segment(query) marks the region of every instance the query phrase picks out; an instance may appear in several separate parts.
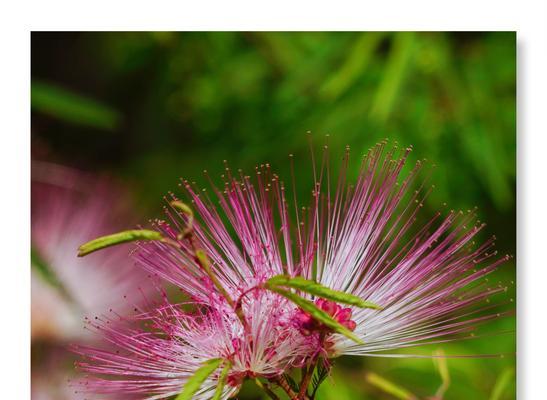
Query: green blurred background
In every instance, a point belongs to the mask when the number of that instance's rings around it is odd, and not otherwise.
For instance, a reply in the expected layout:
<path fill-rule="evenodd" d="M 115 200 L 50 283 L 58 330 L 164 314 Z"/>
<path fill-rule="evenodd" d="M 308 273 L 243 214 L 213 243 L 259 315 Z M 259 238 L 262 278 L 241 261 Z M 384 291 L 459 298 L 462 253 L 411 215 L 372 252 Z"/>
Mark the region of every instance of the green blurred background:
<path fill-rule="evenodd" d="M 34 32 L 31 36 L 32 114 L 32 157 L 118 177 L 130 188 L 143 221 L 161 212 L 161 197 L 176 186 L 180 176 L 203 182 L 201 171 L 206 168 L 212 175 L 221 174 L 225 158 L 235 168 L 251 171 L 257 163 L 268 162 L 283 176 L 288 177 L 287 154 L 296 154 L 296 181 L 310 183 L 310 161 L 307 131 L 311 131 L 314 143 L 320 145 L 328 133 L 333 159 L 342 154 L 345 145 L 350 145 L 354 159 L 384 137 L 415 148 L 410 159 L 426 158 L 436 165 L 431 179 L 437 186 L 425 205 L 425 213 L 433 213 L 444 202 L 457 209 L 478 206 L 481 219 L 489 222 L 485 235 L 496 233 L 500 252 L 515 254 L 516 216 L 515 193 L 516 167 L 516 34 L 512 32 L 423 33 L 353 32 L 274 33 L 270 32 L 227 33 L 223 32 L 85 33 Z M 441 385 L 439 366 L 429 359 L 365 359 L 349 357 L 338 361 L 333 380 L 324 384 L 319 395 L 322 400 L 420 398 L 432 397 Z M 515 399 L 515 334 L 506 334 L 420 350 L 427 355 L 441 348 L 447 354 L 510 353 L 503 358 L 448 359 L 446 365 L 450 380 L 444 399 Z M 494 278 L 508 285 L 515 280 L 515 265 L 510 263 Z M 515 330 L 513 316 L 491 323 L 489 331 Z M 390 394 L 369 372 L 408 390 Z M 251 384 L 244 386 L 241 399 L 260 398 Z M 310 185 L 297 185 L 299 199 L 308 198 Z M 514 285 L 506 296 L 514 299 Z"/>

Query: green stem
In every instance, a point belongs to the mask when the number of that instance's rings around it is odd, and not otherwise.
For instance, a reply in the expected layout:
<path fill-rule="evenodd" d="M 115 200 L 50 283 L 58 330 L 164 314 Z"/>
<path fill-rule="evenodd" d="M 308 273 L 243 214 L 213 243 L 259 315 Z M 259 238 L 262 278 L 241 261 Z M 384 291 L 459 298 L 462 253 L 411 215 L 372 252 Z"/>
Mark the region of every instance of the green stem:
<path fill-rule="evenodd" d="M 184 238 L 188 239 L 193 250 L 193 255 L 194 259 L 211 280 L 214 285 L 235 312 L 238 318 L 246 329 L 248 325 L 241 308 L 242 307 L 236 308 L 236 304 L 211 269 L 211 264 L 207 255 L 203 249 L 198 248 L 194 235 L 193 227 L 190 224 L 184 233 Z M 176 241 L 169 238 L 162 238 L 163 242 L 170 245 L 178 250 L 181 250 L 180 244 Z"/>
<path fill-rule="evenodd" d="M 234 311 L 244 327 L 247 331 L 248 325 L 241 307 L 236 307 L 236 304 L 211 269 L 211 265 L 209 260 L 205 252 L 201 249 L 195 249 L 195 259 L 207 274 L 215 286 L 224 297 L 230 306 Z"/>
<path fill-rule="evenodd" d="M 271 390 L 268 384 L 265 384 L 261 382 L 258 378 L 255 378 L 255 382 L 257 386 L 263 390 L 271 399 L 276 400 L 280 400 L 278 396 Z"/>
<path fill-rule="evenodd" d="M 211 264 L 207 255 L 204 250 L 194 248 L 194 260 L 200 265 L 203 270 L 209 277 L 215 286 L 227 301 L 232 308 L 236 307 L 235 306 L 235 302 L 231 297 L 213 272 L 211 268 Z"/>

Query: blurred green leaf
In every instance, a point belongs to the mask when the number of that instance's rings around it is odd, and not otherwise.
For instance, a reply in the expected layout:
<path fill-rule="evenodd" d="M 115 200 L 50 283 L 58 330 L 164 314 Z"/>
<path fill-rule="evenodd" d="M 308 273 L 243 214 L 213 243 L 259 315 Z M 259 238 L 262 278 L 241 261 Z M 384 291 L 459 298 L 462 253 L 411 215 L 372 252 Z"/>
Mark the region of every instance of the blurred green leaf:
<path fill-rule="evenodd" d="M 346 400 L 365 399 L 360 392 L 359 394 L 354 390 L 345 382 L 341 376 L 337 376 L 332 382 L 328 382 L 320 386 L 317 392 L 316 396 L 316 400 Z"/>
<path fill-rule="evenodd" d="M 374 52 L 381 40 L 385 36 L 385 32 L 369 32 L 362 33 L 353 46 L 349 51 L 349 55 L 342 65 L 322 86 L 319 92 L 321 96 L 330 99 L 335 99 L 344 93 L 355 81 L 363 76 L 366 72 L 366 68 Z"/>
<path fill-rule="evenodd" d="M 72 297 L 68 292 L 64 286 L 59 280 L 58 277 L 39 252 L 35 246 L 31 246 L 31 266 L 35 268 L 35 269 L 45 281 L 57 289 L 63 296 L 69 300 L 73 301 Z"/>
<path fill-rule="evenodd" d="M 37 81 L 33 81 L 31 85 L 31 105 L 32 109 L 59 119 L 64 121 L 106 130 L 113 130 L 118 126 L 121 116 L 116 110 L 99 102 L 54 85 Z"/>
<path fill-rule="evenodd" d="M 416 396 L 406 389 L 374 373 L 371 372 L 367 373 L 365 378 L 368 383 L 400 400 L 417 400 Z"/>
<path fill-rule="evenodd" d="M 344 292 L 333 290 L 318 283 L 299 276 L 295 277 L 291 277 L 287 275 L 278 275 L 269 279 L 266 283 L 267 287 L 273 288 L 282 287 L 286 287 L 295 289 L 323 298 L 344 304 L 353 305 L 362 308 L 366 308 L 381 309 L 381 306 L 369 301 L 366 301 L 357 296 Z"/>
<path fill-rule="evenodd" d="M 338 366 L 332 369 L 330 377 L 321 385 L 320 385 L 315 398 L 317 400 L 351 400 L 358 399 L 363 400 L 372 398 L 367 393 L 363 391 L 363 383 L 362 374 L 361 372 L 356 380 L 357 375 L 353 375 L 343 368 Z M 352 369 L 354 372 L 358 372 L 353 367 Z"/>
<path fill-rule="evenodd" d="M 194 394 L 198 391 L 201 386 L 210 375 L 217 370 L 219 366 L 223 363 L 223 359 L 219 358 L 215 359 L 212 359 L 205 362 L 203 364 L 188 380 L 184 386 L 183 390 L 174 400 L 191 400 Z"/>
<path fill-rule="evenodd" d="M 438 372 L 441 377 L 442 382 L 440 386 L 435 394 L 435 398 L 439 399 L 443 399 L 446 391 L 450 385 L 450 377 L 447 362 L 444 351 L 441 349 L 439 349 L 434 352 L 434 356 L 433 361 Z"/>
<path fill-rule="evenodd" d="M 390 55 L 383 78 L 376 92 L 370 113 L 370 117 L 382 123 L 386 121 L 390 115 L 400 86 L 403 82 L 405 74 L 412 56 L 415 41 L 413 32 L 400 32 L 395 34 Z"/>
<path fill-rule="evenodd" d="M 124 243 L 140 240 L 162 240 L 163 236 L 158 232 L 150 230 L 139 229 L 137 230 L 128 230 L 100 237 L 81 245 L 78 250 L 78 257 L 84 256 L 101 249 Z"/>
<path fill-rule="evenodd" d="M 503 370 L 503 371 L 497 379 L 491 394 L 488 400 L 498 400 L 502 399 L 502 395 L 506 390 L 514 376 L 514 367 L 510 367 Z"/>

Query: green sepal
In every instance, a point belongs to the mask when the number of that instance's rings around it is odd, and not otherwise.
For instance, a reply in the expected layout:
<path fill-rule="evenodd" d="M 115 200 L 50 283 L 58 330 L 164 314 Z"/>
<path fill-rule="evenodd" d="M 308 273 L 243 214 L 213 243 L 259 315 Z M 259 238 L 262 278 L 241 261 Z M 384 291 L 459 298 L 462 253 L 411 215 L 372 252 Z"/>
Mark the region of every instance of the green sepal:
<path fill-rule="evenodd" d="M 266 287 L 287 287 L 299 290 L 312 295 L 340 303 L 351 305 L 363 308 L 381 309 L 382 307 L 369 301 L 366 301 L 357 296 L 347 293 L 331 289 L 316 282 L 299 276 L 295 277 L 291 277 L 287 275 L 278 275 L 269 279 L 266 283 Z"/>
<path fill-rule="evenodd" d="M 272 286 L 267 288 L 270 290 L 277 293 L 291 301 L 319 322 L 323 324 L 337 333 L 341 334 L 354 341 L 360 344 L 364 344 L 364 342 L 352 332 L 332 318 L 331 316 L 319 308 L 311 301 L 303 298 L 296 294 L 284 289 Z"/>

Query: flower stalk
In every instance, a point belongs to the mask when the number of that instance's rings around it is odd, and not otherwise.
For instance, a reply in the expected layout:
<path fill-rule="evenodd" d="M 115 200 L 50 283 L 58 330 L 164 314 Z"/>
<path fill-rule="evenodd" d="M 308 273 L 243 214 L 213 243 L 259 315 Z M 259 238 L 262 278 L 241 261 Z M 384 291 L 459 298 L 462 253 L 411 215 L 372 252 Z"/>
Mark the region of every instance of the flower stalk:
<path fill-rule="evenodd" d="M 293 390 L 290 385 L 287 381 L 283 376 L 280 376 L 273 379 L 274 382 L 285 391 L 291 400 L 309 400 L 309 399 L 305 393 L 301 395 Z"/>
<path fill-rule="evenodd" d="M 260 378 L 255 378 L 255 382 L 257 386 L 261 389 L 273 400 L 280 400 L 280 398 L 275 394 L 268 384 L 264 383 L 263 383 L 258 379 Z"/>
<path fill-rule="evenodd" d="M 317 363 L 319 359 L 318 357 L 315 357 L 307 368 L 306 370 L 303 370 L 304 374 L 303 373 L 302 379 L 300 383 L 300 390 L 298 394 L 299 398 L 299 399 L 303 399 L 307 398 L 308 387 L 310 383 L 314 373 Z"/>

